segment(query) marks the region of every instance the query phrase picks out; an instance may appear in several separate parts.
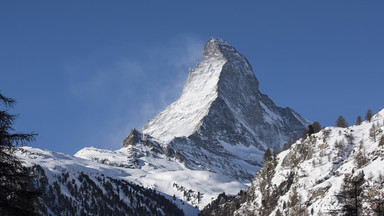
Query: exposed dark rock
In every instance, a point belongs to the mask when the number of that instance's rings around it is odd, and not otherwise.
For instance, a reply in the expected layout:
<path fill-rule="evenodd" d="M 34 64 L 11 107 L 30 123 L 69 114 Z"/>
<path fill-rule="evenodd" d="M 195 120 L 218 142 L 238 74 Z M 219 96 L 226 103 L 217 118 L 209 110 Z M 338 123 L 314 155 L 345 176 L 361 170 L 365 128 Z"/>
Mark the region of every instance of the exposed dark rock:
<path fill-rule="evenodd" d="M 123 147 L 126 147 L 130 145 L 133 145 L 140 142 L 138 141 L 141 141 L 141 135 L 142 137 L 141 133 L 134 128 L 132 128 L 128 136 L 124 139 L 123 143 Z"/>

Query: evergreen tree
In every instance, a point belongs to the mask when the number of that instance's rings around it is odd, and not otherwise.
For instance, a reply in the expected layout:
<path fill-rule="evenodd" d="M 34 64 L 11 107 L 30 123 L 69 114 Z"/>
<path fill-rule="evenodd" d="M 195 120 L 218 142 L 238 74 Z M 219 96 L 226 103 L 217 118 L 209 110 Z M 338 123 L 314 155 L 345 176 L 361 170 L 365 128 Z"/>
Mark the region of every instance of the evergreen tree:
<path fill-rule="evenodd" d="M 11 107 L 15 102 L 15 100 L 4 96 L 0 93 L 0 102 L 4 107 L 4 109 L 0 110 L 0 215 L 33 215 L 37 214 L 34 208 L 37 198 L 37 194 L 32 187 L 31 182 L 32 177 L 30 176 L 27 168 L 23 166 L 21 162 L 12 153 L 15 146 L 24 144 L 27 142 L 33 141 L 36 134 L 11 133 L 14 131 L 13 126 L 16 116 L 8 113 L 7 108 Z"/>
<path fill-rule="evenodd" d="M 288 207 L 289 205 L 289 207 L 293 207 L 297 205 L 298 204 L 300 204 L 300 200 L 301 202 L 300 196 L 297 191 L 295 187 L 294 189 L 293 187 L 292 192 L 289 197 Z"/>
<path fill-rule="evenodd" d="M 309 215 L 304 204 L 303 206 L 301 195 L 297 192 L 296 188 L 293 188 L 292 191 L 291 195 L 289 197 L 288 208 L 289 206 L 289 215 Z"/>
<path fill-rule="evenodd" d="M 313 122 L 312 126 L 314 133 L 316 133 L 320 132 L 322 128 L 321 124 L 317 121 L 316 121 L 314 122 Z"/>
<path fill-rule="evenodd" d="M 267 148 L 267 149 L 264 154 L 264 161 L 268 160 L 272 155 L 270 148 Z"/>
<path fill-rule="evenodd" d="M 378 129 L 374 123 L 373 123 L 370 129 L 369 130 L 369 135 L 372 139 L 375 143 L 376 141 L 376 137 L 377 129 Z"/>
<path fill-rule="evenodd" d="M 313 126 L 312 125 L 308 125 L 308 136 L 311 136 L 314 132 Z"/>
<path fill-rule="evenodd" d="M 358 168 L 360 168 L 364 166 L 368 162 L 368 158 L 367 158 L 365 149 L 364 144 L 362 139 L 360 142 L 360 143 L 358 151 L 355 156 L 355 161 Z"/>
<path fill-rule="evenodd" d="M 303 133 L 301 138 L 302 140 L 302 141 L 306 139 L 308 136 L 308 130 L 305 129 Z"/>
<path fill-rule="evenodd" d="M 362 199 L 363 185 L 365 181 L 363 172 L 361 172 L 357 175 L 353 177 L 353 174 L 347 174 L 345 175 L 341 189 L 338 195 L 337 196 L 340 200 L 342 205 L 342 209 L 338 210 L 343 214 L 341 215 L 352 216 L 357 216 L 361 215 Z"/>
<path fill-rule="evenodd" d="M 317 132 L 321 131 L 322 127 L 320 123 L 317 121 L 316 120 L 313 124 L 309 125 L 308 124 L 308 129 L 307 133 L 309 136 L 315 133 L 319 133 Z"/>
<path fill-rule="evenodd" d="M 378 178 L 376 179 L 370 178 L 371 183 L 367 187 L 365 194 L 364 193 L 367 202 L 368 202 L 373 212 L 380 216 L 384 215 L 384 176 L 380 173 Z"/>
<path fill-rule="evenodd" d="M 339 127 L 346 128 L 348 127 L 348 123 L 344 117 L 340 115 L 336 121 L 336 126 Z"/>
<path fill-rule="evenodd" d="M 365 120 L 369 121 L 370 122 L 371 122 L 372 116 L 373 116 L 371 108 L 370 110 L 369 108 L 365 116 Z"/>
<path fill-rule="evenodd" d="M 382 135 L 379 142 L 378 146 L 384 146 L 384 135 Z"/>
<path fill-rule="evenodd" d="M 362 117 L 359 115 L 356 120 L 356 125 L 361 125 L 362 121 Z"/>

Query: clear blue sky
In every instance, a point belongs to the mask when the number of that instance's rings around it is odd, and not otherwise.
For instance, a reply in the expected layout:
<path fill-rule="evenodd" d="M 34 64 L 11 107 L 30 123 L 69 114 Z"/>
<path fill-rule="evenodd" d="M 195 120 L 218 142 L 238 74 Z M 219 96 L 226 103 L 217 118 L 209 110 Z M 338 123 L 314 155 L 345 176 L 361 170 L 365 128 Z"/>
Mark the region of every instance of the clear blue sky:
<path fill-rule="evenodd" d="M 118 149 L 132 127 L 141 128 L 146 122 L 179 96 L 187 75 L 189 67 L 193 67 L 199 59 L 203 45 L 212 36 L 224 38 L 248 58 L 260 83 L 260 89 L 280 106 L 289 106 L 311 121 L 317 120 L 324 125 L 332 125 L 341 113 L 350 123 L 354 123 L 357 115 L 364 115 L 368 108 L 376 112 L 384 107 L 384 0 L 270 1 L 161 1 L 96 1 L 0 1 L 0 91 L 6 96 L 15 98 L 18 102 L 12 112 L 21 114 L 16 122 L 16 130 L 23 132 L 35 131 L 40 134 L 31 146 L 72 154 L 85 146 L 95 146 L 101 148 Z"/>

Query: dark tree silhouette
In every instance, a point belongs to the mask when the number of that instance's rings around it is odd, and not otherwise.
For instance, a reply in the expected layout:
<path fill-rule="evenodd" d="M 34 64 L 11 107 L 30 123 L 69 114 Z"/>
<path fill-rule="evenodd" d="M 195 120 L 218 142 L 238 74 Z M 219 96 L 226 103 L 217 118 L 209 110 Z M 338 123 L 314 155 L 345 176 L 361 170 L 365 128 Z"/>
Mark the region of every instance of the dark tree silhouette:
<path fill-rule="evenodd" d="M 374 180 L 369 184 L 368 185 L 367 191 L 371 191 L 365 193 L 366 199 L 371 208 L 373 212 L 380 216 L 384 215 L 384 178 L 380 173 L 378 177 L 378 178 Z"/>
<path fill-rule="evenodd" d="M 346 128 L 348 127 L 348 123 L 344 117 L 340 115 L 336 121 L 336 126 L 339 127 Z"/>
<path fill-rule="evenodd" d="M 356 125 L 361 125 L 362 121 L 362 117 L 359 115 L 356 120 Z"/>
<path fill-rule="evenodd" d="M 384 135 L 382 135 L 379 142 L 378 146 L 384 146 Z"/>
<path fill-rule="evenodd" d="M 308 134 L 309 136 L 313 134 L 314 132 L 313 125 L 308 125 Z"/>
<path fill-rule="evenodd" d="M 22 165 L 22 164 L 13 154 L 14 147 L 20 145 L 33 141 L 36 134 L 11 133 L 14 131 L 13 126 L 16 116 L 8 113 L 8 109 L 15 103 L 14 99 L 5 97 L 4 95 L 0 94 L 0 102 L 4 108 L 0 110 L 0 215 L 33 215 L 37 214 L 34 208 L 35 202 L 37 199 L 37 194 L 32 187 L 31 182 L 32 177 L 30 176 L 27 168 Z"/>
<path fill-rule="evenodd" d="M 264 161 L 268 160 L 272 155 L 270 148 L 267 148 L 267 149 L 264 154 Z"/>
<path fill-rule="evenodd" d="M 313 124 L 309 125 L 308 126 L 308 134 L 309 136 L 315 133 L 318 133 L 322 128 L 321 124 L 317 121 L 313 122 Z"/>
<path fill-rule="evenodd" d="M 339 210 L 342 214 L 343 215 L 353 216 L 357 216 L 361 214 L 362 200 L 363 187 L 361 186 L 363 185 L 365 181 L 363 172 L 361 172 L 357 175 L 353 176 L 353 174 L 349 174 L 345 175 L 341 189 L 338 195 L 337 196 L 340 200 L 342 204 L 342 208 Z"/>
<path fill-rule="evenodd" d="M 314 132 L 315 133 L 316 133 L 320 132 L 322 128 L 321 124 L 317 121 L 315 121 L 315 123 L 314 121 L 312 125 Z"/>
<path fill-rule="evenodd" d="M 378 127 L 373 123 L 370 129 L 369 128 L 369 133 L 370 139 L 371 137 L 373 141 L 376 142 L 376 139 L 379 127 Z"/>
<path fill-rule="evenodd" d="M 373 115 L 372 112 L 372 110 L 371 109 L 368 109 L 366 115 L 365 116 L 365 120 L 369 121 L 370 123 Z"/>

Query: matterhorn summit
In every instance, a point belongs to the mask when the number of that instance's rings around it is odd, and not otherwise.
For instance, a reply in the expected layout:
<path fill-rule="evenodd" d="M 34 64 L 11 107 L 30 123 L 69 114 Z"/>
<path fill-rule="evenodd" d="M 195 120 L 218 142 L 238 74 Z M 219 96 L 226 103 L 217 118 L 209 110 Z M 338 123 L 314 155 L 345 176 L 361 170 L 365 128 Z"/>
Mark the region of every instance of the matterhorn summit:
<path fill-rule="evenodd" d="M 269 147 L 281 145 L 285 142 L 294 134 L 300 135 L 310 122 L 306 120 L 290 108 L 281 108 L 276 106 L 273 101 L 259 91 L 259 83 L 247 59 L 228 43 L 220 38 L 211 38 L 206 44 L 202 53 L 202 60 L 195 67 L 190 69 L 187 82 L 179 99 L 170 105 L 153 119 L 147 122 L 143 129 L 143 133 L 152 137 L 163 145 L 169 146 L 184 156 L 190 166 L 195 165 L 201 168 L 219 172 L 226 168 L 225 174 L 242 178 L 252 177 L 255 173 L 255 166 L 260 165 L 263 152 Z"/>
<path fill-rule="evenodd" d="M 146 124 L 141 132 L 134 128 L 123 142 L 123 148 L 117 151 L 109 151 L 92 148 L 85 148 L 79 151 L 76 156 L 114 166 L 145 170 L 150 170 L 154 169 L 158 172 L 184 170 L 202 171 L 216 174 L 225 178 L 241 182 L 250 182 L 261 167 L 265 150 L 276 146 L 280 146 L 295 134 L 300 136 L 310 123 L 290 108 L 277 107 L 273 101 L 259 91 L 259 83 L 248 60 L 226 41 L 218 38 L 211 38 L 206 44 L 202 52 L 202 60 L 195 67 L 190 69 L 187 81 L 179 99 L 167 107 L 160 113 Z"/>

